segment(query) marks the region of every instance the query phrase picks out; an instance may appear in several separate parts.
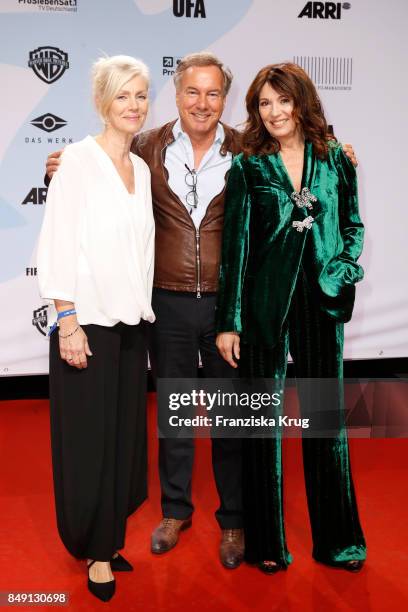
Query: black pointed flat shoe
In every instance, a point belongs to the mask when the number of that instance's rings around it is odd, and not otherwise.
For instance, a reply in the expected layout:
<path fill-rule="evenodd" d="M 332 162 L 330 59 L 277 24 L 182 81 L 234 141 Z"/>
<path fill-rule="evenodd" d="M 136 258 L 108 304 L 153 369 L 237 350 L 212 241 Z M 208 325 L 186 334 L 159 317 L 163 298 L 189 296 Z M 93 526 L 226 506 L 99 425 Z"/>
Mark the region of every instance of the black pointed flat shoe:
<path fill-rule="evenodd" d="M 338 562 L 320 562 L 325 565 L 337 569 L 343 569 L 350 572 L 354 572 L 354 573 L 358 572 L 363 568 L 364 564 L 364 560 L 354 559 L 356 560 L 350 560 Z"/>
<path fill-rule="evenodd" d="M 339 567 L 351 572 L 357 572 L 361 570 L 364 564 L 364 560 L 348 560 L 350 561 L 345 561 L 340 564 L 336 565 Z"/>
<path fill-rule="evenodd" d="M 88 574 L 88 589 L 93 595 L 99 599 L 104 602 L 108 602 L 112 598 L 115 593 L 115 579 L 111 581 L 100 583 L 95 582 L 90 579 Z M 95 560 L 88 564 L 88 573 L 90 567 L 95 563 Z"/>
<path fill-rule="evenodd" d="M 267 574 L 273 574 L 285 568 L 281 565 L 272 561 L 262 561 L 257 564 L 258 569 Z"/>
<path fill-rule="evenodd" d="M 133 571 L 133 567 L 123 556 L 118 553 L 116 553 L 117 556 L 112 557 L 110 561 L 110 563 L 112 571 L 125 572 L 129 571 Z"/>

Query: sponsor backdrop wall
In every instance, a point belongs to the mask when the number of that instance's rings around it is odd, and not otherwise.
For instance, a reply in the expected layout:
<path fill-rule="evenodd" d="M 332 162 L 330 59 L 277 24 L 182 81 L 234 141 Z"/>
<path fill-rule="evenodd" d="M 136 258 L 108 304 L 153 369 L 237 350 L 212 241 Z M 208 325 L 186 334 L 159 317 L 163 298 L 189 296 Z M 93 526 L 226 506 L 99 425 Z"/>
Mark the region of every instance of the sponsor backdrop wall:
<path fill-rule="evenodd" d="M 48 340 L 46 336 L 47 308 L 40 300 L 37 287 L 35 249 L 45 204 L 44 164 L 47 154 L 100 129 L 91 101 L 89 72 L 92 61 L 103 54 L 129 54 L 143 58 L 150 66 L 152 75 L 151 110 L 147 128 L 158 125 L 176 116 L 172 74 L 179 58 L 189 52 L 208 49 L 219 55 L 233 70 L 235 78 L 223 119 L 234 126 L 245 118 L 243 100 L 247 88 L 256 71 L 265 64 L 291 59 L 306 69 L 318 88 L 329 120 L 339 141 L 352 142 L 360 160 L 359 170 L 361 210 L 367 229 L 365 250 L 361 260 L 366 272 L 365 280 L 359 285 L 354 320 L 347 325 L 345 356 L 352 359 L 408 356 L 408 333 L 407 248 L 408 210 L 405 185 L 408 158 L 406 110 L 407 0 L 332 2 L 307 2 L 300 0 L 80 0 L 1 0 L 0 77 L 1 81 L 0 146 L 0 375 L 45 373 L 47 369 Z"/>

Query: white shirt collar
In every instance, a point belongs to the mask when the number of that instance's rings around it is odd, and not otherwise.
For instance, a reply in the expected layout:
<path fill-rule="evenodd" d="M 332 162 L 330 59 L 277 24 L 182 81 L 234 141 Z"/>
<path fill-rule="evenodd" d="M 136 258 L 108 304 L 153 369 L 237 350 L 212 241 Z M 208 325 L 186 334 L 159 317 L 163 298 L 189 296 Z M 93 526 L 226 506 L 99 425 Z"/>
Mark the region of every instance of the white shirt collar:
<path fill-rule="evenodd" d="M 172 129 L 173 135 L 176 141 L 181 137 L 189 138 L 186 132 L 182 128 L 181 122 L 180 118 L 178 118 Z M 225 134 L 224 129 L 220 121 L 217 126 L 214 142 L 214 144 L 222 144 L 225 138 Z"/>

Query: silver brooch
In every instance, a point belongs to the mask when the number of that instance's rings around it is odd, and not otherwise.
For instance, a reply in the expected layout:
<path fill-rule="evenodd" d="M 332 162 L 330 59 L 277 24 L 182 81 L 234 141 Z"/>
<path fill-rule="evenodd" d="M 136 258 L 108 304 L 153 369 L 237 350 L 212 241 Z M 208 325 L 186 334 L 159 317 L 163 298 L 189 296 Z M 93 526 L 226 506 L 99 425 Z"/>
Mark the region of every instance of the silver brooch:
<path fill-rule="evenodd" d="M 292 227 L 297 229 L 296 230 L 299 232 L 303 232 L 303 228 L 310 229 L 311 229 L 314 219 L 312 216 L 309 216 L 302 221 L 293 221 L 292 223 Z"/>
<path fill-rule="evenodd" d="M 312 202 L 317 202 L 317 198 L 310 191 L 307 187 L 304 187 L 300 193 L 294 191 L 291 195 L 291 198 L 299 208 L 305 207 L 309 209 L 313 209 Z"/>

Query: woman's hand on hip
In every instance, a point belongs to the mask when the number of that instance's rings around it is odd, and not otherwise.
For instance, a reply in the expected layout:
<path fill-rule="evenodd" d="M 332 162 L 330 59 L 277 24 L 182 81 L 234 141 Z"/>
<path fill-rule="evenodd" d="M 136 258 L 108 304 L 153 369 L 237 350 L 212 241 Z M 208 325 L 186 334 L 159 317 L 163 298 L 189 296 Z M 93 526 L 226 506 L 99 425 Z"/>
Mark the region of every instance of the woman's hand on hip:
<path fill-rule="evenodd" d="M 62 324 L 61 320 L 59 331 L 59 337 L 60 357 L 70 365 L 75 367 L 78 369 L 83 369 L 87 367 L 87 357 L 92 356 L 92 353 L 89 346 L 86 334 L 76 321 L 72 321 Z"/>
<path fill-rule="evenodd" d="M 238 366 L 235 360 L 239 360 L 240 356 L 240 337 L 238 333 L 234 332 L 224 332 L 217 335 L 216 341 L 216 345 L 218 350 L 221 355 L 232 367 L 237 368 Z"/>

